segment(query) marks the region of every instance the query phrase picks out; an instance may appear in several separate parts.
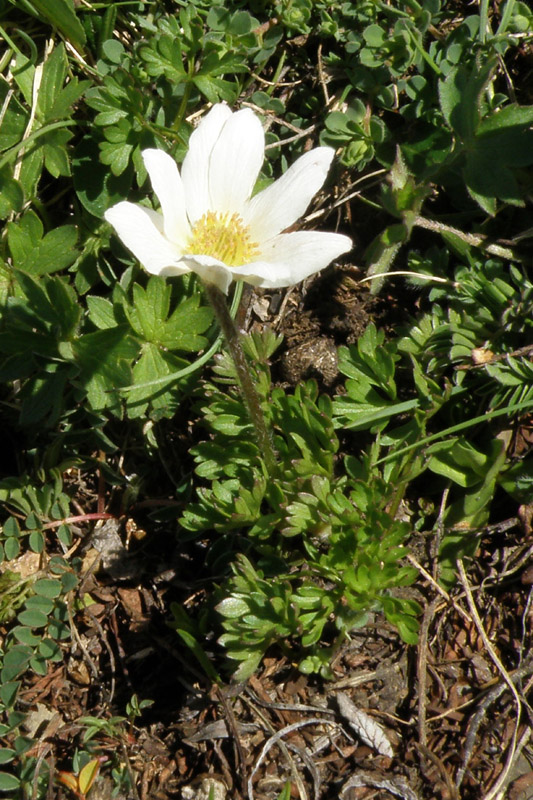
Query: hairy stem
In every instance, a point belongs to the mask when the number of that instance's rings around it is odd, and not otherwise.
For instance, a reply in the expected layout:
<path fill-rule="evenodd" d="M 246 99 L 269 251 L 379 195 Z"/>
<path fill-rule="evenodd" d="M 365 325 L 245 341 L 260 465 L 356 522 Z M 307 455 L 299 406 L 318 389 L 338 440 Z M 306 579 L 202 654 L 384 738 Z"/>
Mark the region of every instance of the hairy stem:
<path fill-rule="evenodd" d="M 240 334 L 229 312 L 224 294 L 215 285 L 204 283 L 204 289 L 208 299 L 215 313 L 226 341 L 235 366 L 242 395 L 255 430 L 257 442 L 269 473 L 274 475 L 277 465 L 272 441 L 261 406 L 261 402 L 253 382 L 242 345 Z"/>

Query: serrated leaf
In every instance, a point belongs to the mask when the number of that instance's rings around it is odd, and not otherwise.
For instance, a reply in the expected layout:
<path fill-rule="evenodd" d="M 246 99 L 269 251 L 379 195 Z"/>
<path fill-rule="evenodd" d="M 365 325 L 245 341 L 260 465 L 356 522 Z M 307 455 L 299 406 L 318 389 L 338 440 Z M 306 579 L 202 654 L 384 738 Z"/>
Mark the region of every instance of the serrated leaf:
<path fill-rule="evenodd" d="M 135 331 L 142 336 L 149 342 L 159 342 L 158 335 L 169 312 L 171 292 L 171 287 L 162 277 L 152 276 L 148 282 L 146 290 L 136 283 L 133 287 L 133 305 L 125 307 L 126 314 Z"/>
<path fill-rule="evenodd" d="M 229 103 L 234 102 L 238 94 L 238 88 L 237 84 L 221 78 L 204 75 L 197 75 L 193 78 L 193 82 L 198 89 L 205 97 L 208 101 L 214 104 L 224 100 Z"/>
<path fill-rule="evenodd" d="M 89 312 L 89 318 L 98 329 L 103 330 L 116 327 L 117 323 L 114 312 L 113 304 L 108 300 L 102 297 L 89 295 L 86 299 Z"/>
<path fill-rule="evenodd" d="M 488 59 L 480 69 L 471 70 L 462 65 L 451 70 L 444 81 L 439 81 L 439 96 L 441 109 L 448 124 L 464 142 L 471 142 L 481 120 L 481 105 L 483 93 L 492 76 L 496 63 L 493 59 Z"/>
<path fill-rule="evenodd" d="M 64 269 L 74 262 L 78 254 L 76 250 L 77 230 L 74 225 L 66 225 L 55 229 L 46 234 L 42 239 L 35 235 L 36 231 L 31 232 L 27 229 L 19 230 L 17 225 L 10 223 L 8 227 L 8 239 L 15 267 L 36 276 L 47 274 Z"/>
<path fill-rule="evenodd" d="M 159 343 L 170 350 L 176 350 L 186 352 L 196 352 L 206 347 L 207 341 L 202 334 L 208 329 L 212 322 L 213 316 L 211 309 L 205 306 L 199 307 L 200 297 L 196 295 L 181 302 L 161 328 L 158 337 Z"/>
<path fill-rule="evenodd" d="M 67 145 L 73 135 L 70 131 L 64 129 L 51 132 L 42 138 L 44 160 L 44 166 L 53 177 L 57 178 L 61 176 L 71 176 L 71 171 L 69 155 L 67 149 Z"/>
<path fill-rule="evenodd" d="M 29 307 L 39 319 L 46 322 L 55 327 L 60 337 L 66 339 L 70 338 L 76 331 L 82 312 L 75 290 L 69 285 L 66 279 L 57 277 L 52 278 L 43 276 L 39 281 L 22 271 L 17 271 L 15 274 L 19 287 L 23 290 L 28 302 Z"/>
<path fill-rule="evenodd" d="M 54 49 L 44 62 L 41 81 L 39 89 L 36 111 L 37 116 L 43 123 L 48 121 L 49 115 L 57 96 L 63 87 L 67 73 L 67 60 L 64 45 L 60 42 Z"/>
<path fill-rule="evenodd" d="M 101 153 L 100 157 L 103 164 L 108 165 L 111 169 L 112 174 L 117 177 L 123 174 L 127 169 L 130 164 L 130 160 L 133 150 L 133 145 L 127 142 L 121 142 L 117 143 L 111 142 L 103 142 L 100 147 Z"/>
<path fill-rule="evenodd" d="M 19 182 L 9 177 L 7 167 L 0 176 L 0 219 L 6 219 L 13 212 L 20 212 L 24 201 L 24 194 Z"/>
<path fill-rule="evenodd" d="M 45 375 L 34 376 L 27 381 L 20 392 L 20 398 L 22 402 L 20 418 L 21 426 L 31 426 L 43 421 L 48 425 L 54 424 L 60 415 L 64 402 L 66 385 L 71 375 L 70 368 L 57 364 L 50 364 Z"/>
<path fill-rule="evenodd" d="M 19 178 L 18 178 L 26 196 L 30 197 L 34 195 L 41 177 L 43 167 L 44 153 L 42 147 L 36 147 L 25 151 L 24 157 L 20 163 L 21 164 Z"/>
<path fill-rule="evenodd" d="M 73 160 L 73 180 L 77 196 L 83 206 L 92 214 L 97 217 L 102 218 L 105 210 L 121 200 L 127 195 L 131 187 L 133 176 L 133 169 L 132 165 L 119 176 L 115 176 L 105 165 L 100 162 L 98 144 L 91 136 L 85 136 L 76 147 Z"/>
<path fill-rule="evenodd" d="M 87 80 L 79 81 L 73 77 L 61 90 L 56 96 L 52 105 L 49 111 L 49 117 L 53 120 L 59 119 L 70 116 L 74 105 L 91 85 L 91 82 Z"/>
<path fill-rule="evenodd" d="M 40 220 L 33 210 L 28 210 L 16 223 L 9 223 L 7 227 L 8 243 L 12 258 L 16 267 L 18 263 L 23 263 L 30 256 L 31 252 L 42 239 L 44 231 L 43 226 Z"/>
<path fill-rule="evenodd" d="M 96 410 L 111 408 L 118 412 L 120 403 L 117 391 L 121 386 L 132 385 L 131 363 L 138 353 L 139 346 L 129 335 L 126 326 L 117 326 L 112 328 L 85 335 L 73 343 L 73 349 L 80 372 L 77 381 L 85 388 L 91 406 Z"/>
<path fill-rule="evenodd" d="M 186 73 L 183 64 L 183 55 L 179 37 L 163 34 L 156 40 L 140 48 L 139 52 L 140 56 L 145 63 L 148 73 L 152 76 L 156 77 L 164 74 L 167 79 L 177 84 L 186 79 Z"/>
<path fill-rule="evenodd" d="M 28 120 L 28 114 L 14 93 L 10 91 L 10 87 L 3 77 L 0 76 L 0 105 L 3 110 L 2 124 L 0 126 L 0 152 L 7 150 L 20 142 L 26 128 Z"/>
<path fill-rule="evenodd" d="M 32 108 L 33 92 L 33 88 L 36 70 L 35 63 L 20 51 L 16 54 L 15 61 L 15 68 L 12 73 L 15 83 L 19 88 L 28 107 Z"/>
<path fill-rule="evenodd" d="M 143 388 L 143 384 L 166 377 L 177 371 L 180 365 L 176 363 L 171 363 L 172 355 L 160 351 L 158 345 L 147 343 L 142 346 L 142 354 L 133 369 L 133 386 L 139 384 L 140 388 L 129 391 L 126 396 L 126 400 L 128 407 L 128 415 L 132 418 L 137 418 L 145 413 L 148 401 L 152 403 L 154 409 L 166 408 L 171 411 L 176 406 L 177 400 L 175 390 L 177 385 L 170 382 L 161 386 L 147 386 Z"/>

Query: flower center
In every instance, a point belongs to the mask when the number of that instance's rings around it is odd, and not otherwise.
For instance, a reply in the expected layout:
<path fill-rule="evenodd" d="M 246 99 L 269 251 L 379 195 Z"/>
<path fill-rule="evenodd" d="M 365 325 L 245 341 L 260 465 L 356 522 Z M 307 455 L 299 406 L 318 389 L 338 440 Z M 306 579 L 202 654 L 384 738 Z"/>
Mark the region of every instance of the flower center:
<path fill-rule="evenodd" d="M 218 259 L 228 266 L 235 267 L 251 262 L 259 255 L 258 245 L 250 239 L 249 229 L 244 223 L 240 215 L 236 213 L 231 214 L 208 211 L 195 224 L 188 242 L 188 252 L 199 255 L 208 255 Z"/>

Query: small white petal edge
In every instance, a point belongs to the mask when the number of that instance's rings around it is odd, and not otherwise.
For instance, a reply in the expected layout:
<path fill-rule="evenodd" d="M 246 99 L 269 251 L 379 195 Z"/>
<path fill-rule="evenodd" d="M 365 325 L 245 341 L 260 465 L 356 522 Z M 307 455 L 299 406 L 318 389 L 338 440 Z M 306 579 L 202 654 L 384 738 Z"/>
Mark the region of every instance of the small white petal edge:
<path fill-rule="evenodd" d="M 264 288 L 282 288 L 296 284 L 324 268 L 341 255 L 351 250 L 353 246 L 352 239 L 341 234 L 311 231 L 301 231 L 277 236 L 265 245 L 261 254 L 261 260 L 230 270 L 235 278 L 244 280 L 256 286 Z"/>
<path fill-rule="evenodd" d="M 335 151 L 328 147 L 318 147 L 304 154 L 276 181 L 251 199 L 245 209 L 243 216 L 244 222 L 250 226 L 251 238 L 256 241 L 266 241 L 292 225 L 305 213 L 313 197 L 322 186 L 327 176 Z"/>
<path fill-rule="evenodd" d="M 209 184 L 210 210 L 217 212 L 242 214 L 246 202 L 251 195 L 264 159 L 265 140 L 263 127 L 258 117 L 249 109 L 243 109 L 233 114 L 224 124 L 211 153 L 209 165 Z"/>
<path fill-rule="evenodd" d="M 190 271 L 186 266 L 180 263 L 181 253 L 178 248 L 168 241 L 163 234 L 163 220 L 162 216 L 153 211 L 136 204 L 124 201 L 117 204 L 105 212 L 105 219 L 113 226 L 123 243 L 141 263 L 144 268 L 151 274 L 179 275 Z"/>
<path fill-rule="evenodd" d="M 191 231 L 186 214 L 184 186 L 176 163 L 173 158 L 161 150 L 153 149 L 146 149 L 142 154 L 145 165 L 148 172 L 153 189 L 159 200 L 164 220 L 164 231 L 167 238 L 172 242 L 183 245 Z"/>
<path fill-rule="evenodd" d="M 192 133 L 189 140 L 189 148 L 181 167 L 181 174 L 184 186 L 189 220 L 192 225 L 209 210 L 209 167 L 211 153 L 225 123 L 233 115 L 227 104 L 216 104 L 207 114 Z"/>

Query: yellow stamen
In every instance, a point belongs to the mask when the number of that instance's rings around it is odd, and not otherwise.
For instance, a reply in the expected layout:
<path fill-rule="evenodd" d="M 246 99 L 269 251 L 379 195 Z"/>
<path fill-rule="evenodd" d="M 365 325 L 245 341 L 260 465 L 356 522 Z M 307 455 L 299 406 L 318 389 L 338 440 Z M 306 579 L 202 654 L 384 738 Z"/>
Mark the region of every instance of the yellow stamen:
<path fill-rule="evenodd" d="M 197 255 L 208 255 L 218 259 L 228 266 L 237 267 L 253 261 L 259 254 L 258 244 L 251 240 L 249 229 L 244 223 L 240 215 L 236 213 L 231 214 L 208 211 L 195 224 L 188 242 L 187 251 Z"/>

